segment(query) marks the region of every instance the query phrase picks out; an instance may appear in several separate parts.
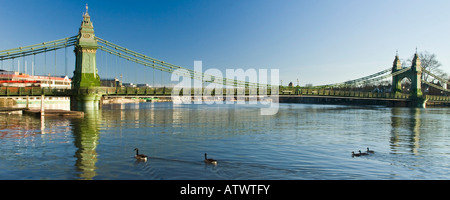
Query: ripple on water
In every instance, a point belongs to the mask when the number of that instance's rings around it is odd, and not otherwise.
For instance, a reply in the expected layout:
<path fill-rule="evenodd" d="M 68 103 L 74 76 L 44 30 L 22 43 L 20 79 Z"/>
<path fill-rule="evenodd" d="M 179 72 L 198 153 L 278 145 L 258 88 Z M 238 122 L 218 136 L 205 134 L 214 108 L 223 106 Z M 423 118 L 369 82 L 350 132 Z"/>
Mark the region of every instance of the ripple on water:
<path fill-rule="evenodd" d="M 140 103 L 142 104 L 106 106 L 100 111 L 90 113 L 83 119 L 39 119 L 12 115 L 7 118 L 0 116 L 0 179 L 205 179 L 449 179 L 448 171 L 450 160 L 450 109 L 424 109 L 361 107 L 321 105 L 281 104 L 278 113 L 272 116 L 260 116 L 258 105 L 188 105 L 174 106 L 169 103 Z M 374 155 L 351 158 L 351 151 L 365 150 L 367 146 L 376 151 Z M 148 162 L 136 162 L 133 149 L 137 147 L 150 158 Z M 218 165 L 208 165 L 203 162 L 205 151 L 210 157 L 218 160 Z"/>

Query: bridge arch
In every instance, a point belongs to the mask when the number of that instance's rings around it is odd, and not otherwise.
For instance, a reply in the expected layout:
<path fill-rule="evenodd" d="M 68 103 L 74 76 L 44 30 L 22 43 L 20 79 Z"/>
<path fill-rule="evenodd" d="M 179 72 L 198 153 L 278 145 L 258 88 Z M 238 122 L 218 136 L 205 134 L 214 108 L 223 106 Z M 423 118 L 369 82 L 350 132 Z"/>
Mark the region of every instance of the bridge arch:
<path fill-rule="evenodd" d="M 408 76 L 404 76 L 399 78 L 401 80 L 399 80 L 401 84 L 401 92 L 404 93 L 409 94 L 411 90 L 411 87 L 412 81 Z"/>
<path fill-rule="evenodd" d="M 398 94 L 402 92 L 402 90 L 401 81 L 406 78 L 411 81 L 410 92 L 411 98 L 415 99 L 420 98 L 423 96 L 421 87 L 422 83 L 422 71 L 421 62 L 419 57 L 417 53 L 415 53 L 412 63 L 411 67 L 406 68 L 402 68 L 400 60 L 397 54 L 394 60 L 392 70 L 392 74 L 396 74 L 392 76 L 392 91 L 396 94 Z M 400 73 L 397 73 L 401 71 L 404 71 Z"/>

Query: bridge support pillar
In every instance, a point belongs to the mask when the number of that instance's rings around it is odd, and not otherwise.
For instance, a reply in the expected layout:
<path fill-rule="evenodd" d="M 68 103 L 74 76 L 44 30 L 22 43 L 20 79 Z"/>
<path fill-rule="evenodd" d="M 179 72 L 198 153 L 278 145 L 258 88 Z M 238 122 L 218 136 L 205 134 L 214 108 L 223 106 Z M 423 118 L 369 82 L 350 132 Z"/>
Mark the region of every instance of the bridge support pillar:
<path fill-rule="evenodd" d="M 29 109 L 29 97 L 27 94 L 26 99 L 26 109 Z"/>
<path fill-rule="evenodd" d="M 426 105 L 428 100 L 424 98 L 417 98 L 413 100 L 412 103 L 411 107 L 422 108 L 426 108 Z"/>
<path fill-rule="evenodd" d="M 42 117 L 44 114 L 44 107 L 45 95 L 41 95 L 41 102 L 40 111 Z"/>
<path fill-rule="evenodd" d="M 71 96 L 71 109 L 74 110 L 98 110 L 100 107 L 100 101 L 103 95 L 94 93 L 92 94 L 79 94 Z"/>

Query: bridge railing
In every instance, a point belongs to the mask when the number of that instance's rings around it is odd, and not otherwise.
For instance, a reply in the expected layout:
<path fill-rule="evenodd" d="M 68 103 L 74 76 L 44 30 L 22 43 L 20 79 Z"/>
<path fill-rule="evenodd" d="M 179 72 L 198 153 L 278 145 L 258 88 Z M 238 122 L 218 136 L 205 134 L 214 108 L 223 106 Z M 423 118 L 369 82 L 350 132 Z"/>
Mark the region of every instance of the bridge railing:
<path fill-rule="evenodd" d="M 406 99 L 410 98 L 410 94 L 400 94 L 388 93 L 368 92 L 356 91 L 344 90 L 322 89 L 301 88 L 297 87 L 292 87 L 288 88 L 281 88 L 280 91 L 280 95 L 302 95 L 309 96 L 307 95 L 314 96 L 332 96 L 347 97 L 370 98 L 377 98 L 398 99 Z"/>
<path fill-rule="evenodd" d="M 69 96 L 73 93 L 71 89 L 51 88 L 30 87 L 0 87 L 0 96 L 37 96 L 41 95 L 56 96 Z"/>
<path fill-rule="evenodd" d="M 77 89 L 44 88 L 36 87 L 0 87 L 0 96 L 37 96 L 41 95 L 54 96 L 67 96 L 79 94 L 88 94 L 95 93 L 107 96 L 169 96 L 172 94 L 173 88 L 165 87 L 139 87 L 135 88 L 129 87 L 97 87 Z M 294 87 L 286 88 L 279 88 L 279 95 L 313 96 L 328 96 L 345 97 L 368 98 L 404 99 L 410 98 L 410 95 L 406 94 L 382 93 L 341 90 L 325 89 L 314 89 Z M 248 95 L 271 95 L 271 89 L 267 89 L 263 92 L 253 89 L 246 88 L 245 90 L 241 88 L 224 88 L 222 91 L 222 95 L 231 94 L 237 95 L 241 94 Z M 450 101 L 450 96 L 439 96 L 427 95 L 424 97 L 430 101 Z M 192 88 L 190 92 L 191 95 L 200 93 L 205 94 L 205 88 Z M 213 96 L 220 93 L 214 89 L 210 89 L 206 92 Z M 185 91 L 181 89 L 178 95 L 183 95 Z"/>
<path fill-rule="evenodd" d="M 168 96 L 172 95 L 173 88 L 165 87 L 152 88 L 148 87 L 143 88 L 121 87 L 113 88 L 97 88 L 97 90 L 105 95 L 121 95 L 119 96 L 126 95 L 130 96 L 135 95 L 141 95 Z M 233 88 L 223 88 L 221 94 L 225 96 L 225 95 L 229 93 L 235 95 L 241 94 L 250 95 L 259 95 L 263 94 L 267 95 L 271 95 L 271 89 L 266 89 L 264 93 L 255 89 L 251 89 L 245 88 L 247 89 Z M 214 96 L 217 94 L 221 93 L 215 89 L 207 88 L 191 88 L 190 94 L 204 94 L 206 93 Z M 181 95 L 187 94 L 188 92 L 181 88 L 178 94 Z"/>
<path fill-rule="evenodd" d="M 429 101 L 434 101 L 445 102 L 449 102 L 450 100 L 450 96 L 440 96 L 430 95 L 426 95 L 426 99 Z"/>

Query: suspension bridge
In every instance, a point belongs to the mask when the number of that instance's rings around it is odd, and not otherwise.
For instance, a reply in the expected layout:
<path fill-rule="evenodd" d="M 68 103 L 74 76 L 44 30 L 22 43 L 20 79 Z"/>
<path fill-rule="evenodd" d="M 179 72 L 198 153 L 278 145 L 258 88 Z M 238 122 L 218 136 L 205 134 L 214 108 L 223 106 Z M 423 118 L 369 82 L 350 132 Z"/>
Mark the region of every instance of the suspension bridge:
<path fill-rule="evenodd" d="M 396 106 L 424 107 L 428 105 L 438 104 L 448 106 L 450 101 L 448 85 L 449 81 L 432 73 L 421 66 L 420 59 L 416 51 L 411 66 L 402 66 L 397 54 L 394 59 L 393 66 L 379 72 L 363 77 L 339 83 L 329 84 L 311 87 L 289 86 L 282 86 L 277 83 L 265 84 L 231 78 L 218 77 L 169 63 L 137 52 L 95 36 L 93 24 L 86 5 L 86 11 L 83 15 L 83 19 L 77 35 L 47 42 L 0 51 L 1 70 L 5 72 L 7 67 L 14 72 L 17 60 L 17 73 L 20 74 L 20 67 L 22 67 L 22 74 L 26 74 L 28 69 L 27 60 L 31 65 L 30 74 L 34 75 L 36 70 L 48 75 L 50 81 L 51 64 L 47 54 L 54 52 L 54 76 L 64 66 L 64 75 L 68 76 L 68 48 L 74 48 L 75 58 L 75 67 L 70 88 L 42 87 L 27 86 L 23 87 L 4 86 L 0 87 L 0 96 L 10 97 L 19 96 L 62 96 L 69 97 L 73 106 L 77 108 L 84 107 L 98 108 L 103 98 L 118 97 L 158 97 L 171 96 L 174 91 L 174 87 L 165 87 L 163 83 L 163 77 L 172 74 L 185 77 L 205 83 L 217 83 L 228 87 L 222 87 L 208 91 L 207 88 L 194 88 L 189 91 L 184 90 L 176 91 L 180 95 L 191 95 L 208 93 L 212 96 L 217 96 L 221 97 L 225 94 L 253 96 L 263 96 L 276 95 L 283 102 L 339 103 L 380 104 Z M 102 86 L 99 74 L 99 68 L 107 79 L 113 77 L 117 80 L 125 78 L 129 82 L 138 76 L 144 73 L 146 82 L 152 82 L 151 86 L 143 87 L 133 87 L 132 83 L 125 86 L 117 84 L 108 87 Z M 57 50 L 64 50 L 64 64 L 57 64 Z M 424 86 L 441 92 L 437 95 L 423 94 Z M 410 82 L 410 89 L 405 91 L 401 83 L 406 77 Z M 425 73 L 441 84 L 436 84 L 423 79 Z M 375 86 L 382 81 L 390 82 L 389 86 Z M 45 56 L 41 59 L 41 64 L 36 60 L 39 55 Z M 157 88 L 157 78 L 162 78 Z M 371 90 L 367 89 L 367 85 L 372 85 Z M 123 73 L 128 73 L 124 78 Z M 156 74 L 155 70 L 161 74 Z"/>

